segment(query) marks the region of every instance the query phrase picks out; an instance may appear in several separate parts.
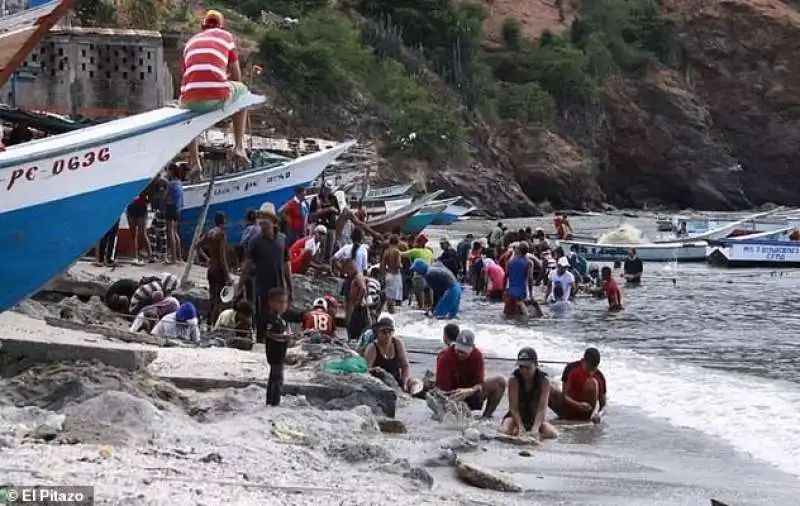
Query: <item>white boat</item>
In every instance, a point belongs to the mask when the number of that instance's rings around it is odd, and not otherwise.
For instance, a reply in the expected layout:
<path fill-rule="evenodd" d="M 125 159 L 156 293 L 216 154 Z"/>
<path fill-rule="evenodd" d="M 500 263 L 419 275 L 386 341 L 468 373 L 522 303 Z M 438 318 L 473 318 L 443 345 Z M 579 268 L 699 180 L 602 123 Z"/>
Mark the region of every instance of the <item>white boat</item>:
<path fill-rule="evenodd" d="M 674 224 L 672 218 L 665 216 L 656 216 L 655 220 L 657 229 L 660 232 L 670 232 L 674 230 Z"/>
<path fill-rule="evenodd" d="M 379 188 L 369 188 L 364 198 L 365 202 L 369 201 L 382 200 L 394 197 L 401 197 L 406 195 L 410 191 L 413 186 L 413 182 L 406 184 L 402 184 Z M 356 187 L 351 190 L 351 194 L 361 197 L 362 187 Z"/>
<path fill-rule="evenodd" d="M 737 267 L 760 268 L 800 267 L 800 241 L 789 240 L 788 234 L 796 229 L 788 227 L 780 231 L 765 232 L 744 238 L 736 238 L 723 240 L 707 247 L 707 259 L 708 263 L 715 266 L 733 268 Z"/>
<path fill-rule="evenodd" d="M 704 241 L 687 242 L 625 244 L 606 245 L 588 242 L 563 240 L 558 243 L 567 251 L 573 245 L 578 247 L 579 253 L 589 261 L 609 262 L 624 261 L 630 249 L 636 249 L 638 257 L 643 261 L 660 262 L 703 262 L 706 257 L 706 248 L 708 243 Z"/>
<path fill-rule="evenodd" d="M 210 227 L 215 213 L 219 211 L 224 212 L 228 218 L 228 241 L 234 244 L 238 244 L 244 225 L 244 220 L 247 210 L 259 208 L 263 202 L 272 202 L 277 210 L 293 197 L 295 187 L 307 187 L 320 173 L 338 157 L 357 143 L 350 141 L 329 148 L 293 159 L 276 167 L 254 169 L 218 179 L 215 183 L 205 226 Z M 182 240 L 185 244 L 190 244 L 196 224 L 201 212 L 209 182 L 184 185 L 184 207 L 179 228 Z"/>
<path fill-rule="evenodd" d="M 742 235 L 752 233 L 768 232 L 787 226 L 800 226 L 800 218 L 796 216 L 796 211 L 778 208 L 771 211 L 756 214 L 742 218 L 738 217 L 720 216 L 677 216 L 673 218 L 674 228 L 679 235 L 694 237 L 705 234 L 712 230 L 735 225 L 728 235 Z"/>
<path fill-rule="evenodd" d="M 378 200 L 364 201 L 363 206 L 366 213 L 369 218 L 375 218 L 392 214 L 410 205 L 413 201 L 413 197 L 409 196 L 401 196 Z"/>
<path fill-rule="evenodd" d="M 204 114 L 168 107 L 51 137 L 44 138 L 13 146 L 0 154 L 0 184 L 6 190 L 0 202 L 0 296 L 0 311 L 7 309 L 37 290 L 51 278 L 64 270 L 94 244 L 117 220 L 121 212 L 149 183 L 158 172 L 186 145 L 203 131 L 243 109 L 264 102 L 264 97 L 248 94 L 221 109 Z"/>
<path fill-rule="evenodd" d="M 725 222 L 708 222 L 715 226 L 702 232 L 688 235 L 665 241 L 656 241 L 656 243 L 709 241 L 721 239 L 733 235 L 747 235 L 752 233 L 773 230 L 780 228 L 787 225 L 786 220 L 777 219 L 774 226 L 765 230 L 759 230 L 756 224 L 761 220 L 765 220 L 770 216 L 783 211 L 779 208 L 771 211 L 752 214 L 736 220 Z"/>

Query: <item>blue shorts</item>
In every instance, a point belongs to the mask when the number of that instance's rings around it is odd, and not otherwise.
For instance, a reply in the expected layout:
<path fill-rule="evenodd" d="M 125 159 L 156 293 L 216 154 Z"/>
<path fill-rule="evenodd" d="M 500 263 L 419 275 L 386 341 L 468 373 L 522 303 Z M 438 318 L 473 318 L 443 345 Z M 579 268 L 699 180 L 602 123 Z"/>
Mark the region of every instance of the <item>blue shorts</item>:
<path fill-rule="evenodd" d="M 448 318 L 455 318 L 459 311 L 462 292 L 461 291 L 461 287 L 459 283 L 455 283 L 448 288 L 439 300 L 432 312 L 433 317 Z"/>

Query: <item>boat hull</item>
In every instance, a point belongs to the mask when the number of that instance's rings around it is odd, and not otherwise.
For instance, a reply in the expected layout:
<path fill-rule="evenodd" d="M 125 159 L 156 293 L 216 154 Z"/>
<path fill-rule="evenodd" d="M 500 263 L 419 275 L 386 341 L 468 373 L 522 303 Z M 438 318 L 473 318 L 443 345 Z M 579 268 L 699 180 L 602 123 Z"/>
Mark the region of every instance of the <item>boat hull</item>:
<path fill-rule="evenodd" d="M 579 253 L 589 261 L 608 262 L 625 261 L 629 248 L 635 248 L 638 256 L 642 261 L 657 262 L 705 262 L 707 245 L 705 242 L 689 243 L 643 244 L 621 245 L 601 245 L 594 243 L 585 243 L 573 241 L 561 241 L 560 243 L 566 250 L 573 245 L 578 245 Z"/>
<path fill-rule="evenodd" d="M 449 213 L 445 210 L 437 215 L 432 222 L 432 225 L 443 226 L 450 225 L 454 223 L 458 220 L 460 216 L 453 214 Z"/>
<path fill-rule="evenodd" d="M 245 214 L 250 209 L 257 209 L 265 202 L 274 203 L 276 210 L 293 197 L 295 187 L 305 187 L 311 184 L 328 165 L 355 143 L 347 142 L 336 146 L 328 150 L 300 157 L 277 167 L 253 170 L 220 179 L 214 185 L 212 198 L 204 226 L 205 230 L 212 226 L 214 215 L 218 212 L 224 213 L 228 219 L 228 241 L 233 244 L 238 244 L 245 225 Z M 184 186 L 184 206 L 179 227 L 182 243 L 187 246 L 191 243 L 196 225 L 200 217 L 209 182 L 192 185 Z"/>
<path fill-rule="evenodd" d="M 442 225 L 444 226 L 453 224 L 463 216 L 466 216 L 477 208 L 471 207 L 467 207 L 456 204 L 451 204 L 434 219 L 433 225 Z"/>
<path fill-rule="evenodd" d="M 800 267 L 800 244 L 795 242 L 775 241 L 732 241 L 707 247 L 707 260 L 710 265 L 731 268 L 793 268 Z"/>
<path fill-rule="evenodd" d="M 0 287 L 0 312 L 11 307 L 43 286 L 53 277 L 66 269 L 100 239 L 116 221 L 124 208 L 180 150 L 202 131 L 245 107 L 263 102 L 263 97 L 248 95 L 223 110 L 201 115 L 174 108 L 165 108 L 80 130 L 15 146 L 0 154 L 0 185 L 5 191 L 0 203 Z"/>
<path fill-rule="evenodd" d="M 403 224 L 402 231 L 408 234 L 417 234 L 423 231 L 427 226 L 431 225 L 436 218 L 441 213 L 430 213 L 426 212 L 424 213 L 418 213 L 412 216 Z"/>

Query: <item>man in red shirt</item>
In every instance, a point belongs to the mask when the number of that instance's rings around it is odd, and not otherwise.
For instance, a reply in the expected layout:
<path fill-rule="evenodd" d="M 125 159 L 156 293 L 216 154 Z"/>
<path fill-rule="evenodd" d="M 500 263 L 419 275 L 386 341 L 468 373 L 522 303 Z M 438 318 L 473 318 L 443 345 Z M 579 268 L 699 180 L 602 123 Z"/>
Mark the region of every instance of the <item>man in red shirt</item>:
<path fill-rule="evenodd" d="M 321 261 L 322 248 L 327 234 L 327 228 L 323 225 L 317 225 L 314 230 L 314 234 L 307 237 L 301 237 L 292 243 L 289 249 L 289 253 L 291 268 L 293 274 L 306 274 L 311 267 L 318 271 L 329 271 L 329 266 Z"/>
<path fill-rule="evenodd" d="M 282 215 L 286 223 L 286 230 L 288 243 L 292 244 L 298 239 L 304 236 L 306 232 L 306 220 L 308 213 L 308 207 L 305 201 L 305 188 L 301 187 L 296 187 L 294 191 L 295 195 L 283 208 Z"/>
<path fill-rule="evenodd" d="M 318 298 L 313 303 L 312 309 L 304 314 L 302 319 L 301 328 L 304 331 L 317 331 L 328 335 L 333 336 L 335 327 L 334 319 L 328 311 L 328 304 L 324 298 Z"/>
<path fill-rule="evenodd" d="M 490 418 L 505 394 L 506 383 L 504 378 L 500 376 L 485 378 L 483 353 L 475 347 L 475 335 L 471 330 L 462 329 L 451 346 L 440 352 L 437 358 L 435 381 L 436 387 L 440 391 L 452 401 L 463 401 L 469 406 L 470 410 L 480 410 L 486 401 L 483 417 Z"/>
<path fill-rule="evenodd" d="M 609 311 L 618 311 L 623 310 L 621 289 L 613 278 L 611 267 L 606 266 L 601 269 L 601 277 L 603 281 L 603 290 L 607 297 L 609 307 Z"/>
<path fill-rule="evenodd" d="M 587 348 L 582 359 L 571 363 L 566 366 L 562 375 L 563 392 L 551 387 L 549 406 L 560 418 L 570 420 L 590 420 L 596 423 L 600 421 L 606 405 L 606 379 L 599 369 L 600 353 L 596 348 Z"/>
<path fill-rule="evenodd" d="M 200 113 L 205 113 L 222 107 L 224 104 L 238 100 L 248 92 L 247 88 L 242 82 L 242 75 L 234 35 L 223 29 L 224 19 L 221 13 L 215 10 L 208 10 L 202 22 L 202 31 L 187 41 L 183 54 L 183 74 L 180 99 L 181 107 Z M 233 115 L 234 144 L 233 156 L 249 166 L 250 161 L 244 148 L 244 134 L 246 122 L 246 109 Z M 198 144 L 195 139 L 188 147 L 190 155 L 189 161 L 191 172 L 196 173 L 201 170 Z"/>

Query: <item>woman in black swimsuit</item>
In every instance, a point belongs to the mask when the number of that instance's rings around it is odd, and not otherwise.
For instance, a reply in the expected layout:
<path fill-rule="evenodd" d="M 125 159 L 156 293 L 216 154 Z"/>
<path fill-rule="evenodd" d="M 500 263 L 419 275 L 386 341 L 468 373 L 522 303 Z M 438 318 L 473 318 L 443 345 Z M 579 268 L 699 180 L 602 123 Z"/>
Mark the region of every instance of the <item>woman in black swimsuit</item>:
<path fill-rule="evenodd" d="M 550 383 L 545 373 L 538 368 L 538 355 L 533 348 L 527 347 L 521 349 L 518 355 L 517 366 L 508 383 L 509 405 L 509 411 L 504 417 L 499 431 L 512 436 L 518 436 L 525 432 L 537 439 L 555 439 L 558 435 L 556 429 L 545 420 L 550 392 Z"/>
<path fill-rule="evenodd" d="M 410 366 L 405 348 L 402 340 L 394 335 L 394 324 L 390 318 L 384 318 L 373 324 L 372 329 L 374 340 L 367 347 L 364 352 L 364 357 L 370 370 L 380 368 L 389 373 L 403 390 L 410 393 L 417 393 L 417 381 L 410 377 Z"/>

